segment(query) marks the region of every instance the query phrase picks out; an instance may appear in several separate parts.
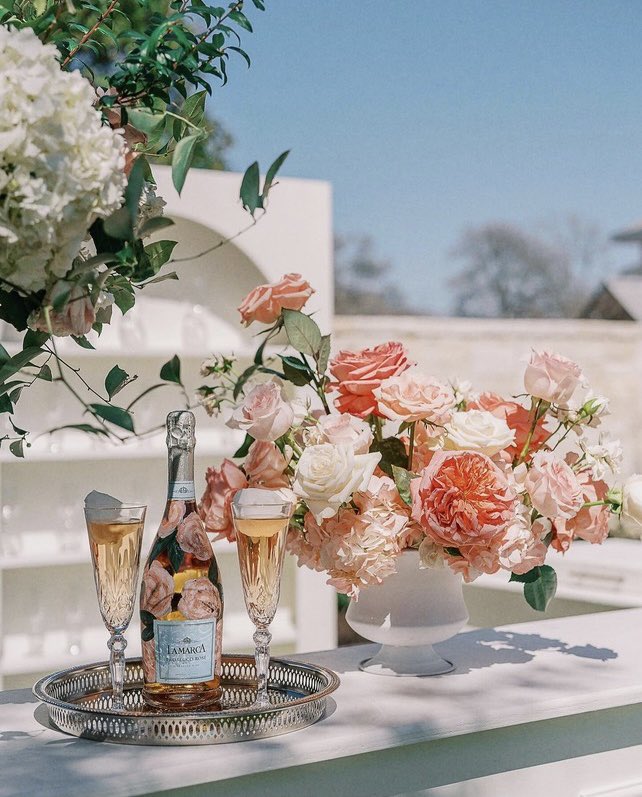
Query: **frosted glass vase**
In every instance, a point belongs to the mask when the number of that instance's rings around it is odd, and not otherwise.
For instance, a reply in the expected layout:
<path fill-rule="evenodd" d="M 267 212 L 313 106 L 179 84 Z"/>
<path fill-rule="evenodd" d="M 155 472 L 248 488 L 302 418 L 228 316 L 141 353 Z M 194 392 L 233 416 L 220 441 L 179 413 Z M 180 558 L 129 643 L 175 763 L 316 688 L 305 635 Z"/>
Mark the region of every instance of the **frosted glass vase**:
<path fill-rule="evenodd" d="M 364 638 L 381 644 L 381 648 L 373 657 L 362 662 L 359 669 L 369 673 L 392 676 L 426 676 L 447 673 L 455 668 L 453 663 L 443 658 L 434 650 L 433 645 L 453 637 L 468 622 L 468 613 L 463 598 L 461 577 L 447 567 L 423 569 L 419 567 L 419 556 L 417 550 L 407 550 L 402 552 L 398 560 L 398 572 L 387 578 L 379 585 L 370 586 L 360 591 L 358 601 L 351 601 L 345 618 L 351 628 Z"/>

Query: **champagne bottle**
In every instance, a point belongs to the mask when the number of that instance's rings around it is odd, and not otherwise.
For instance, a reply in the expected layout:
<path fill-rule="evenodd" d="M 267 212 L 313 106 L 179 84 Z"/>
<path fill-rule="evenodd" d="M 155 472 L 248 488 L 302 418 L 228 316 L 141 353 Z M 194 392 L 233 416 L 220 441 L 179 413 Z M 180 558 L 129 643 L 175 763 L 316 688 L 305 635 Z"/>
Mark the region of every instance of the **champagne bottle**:
<path fill-rule="evenodd" d="M 143 572 L 140 609 L 144 681 L 143 696 L 150 705 L 171 710 L 185 710 L 195 708 L 216 708 L 221 694 L 221 658 L 223 595 L 217 563 L 211 544 L 196 508 L 194 478 L 195 417 L 190 411 L 174 411 L 167 416 L 168 492 L 166 508 Z"/>

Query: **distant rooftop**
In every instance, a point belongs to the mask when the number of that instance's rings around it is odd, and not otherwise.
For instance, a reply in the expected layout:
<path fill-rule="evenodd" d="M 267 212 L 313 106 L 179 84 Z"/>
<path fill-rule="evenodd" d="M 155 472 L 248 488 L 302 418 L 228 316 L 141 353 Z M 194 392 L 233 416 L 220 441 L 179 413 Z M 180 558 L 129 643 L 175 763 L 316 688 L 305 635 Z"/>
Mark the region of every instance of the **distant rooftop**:
<path fill-rule="evenodd" d="M 612 235 L 612 240 L 618 242 L 642 242 L 642 220 L 640 220 L 630 227 L 623 230 Z"/>
<path fill-rule="evenodd" d="M 585 318 L 596 318 L 616 320 L 642 321 L 642 275 L 633 273 L 617 275 L 603 283 L 589 301 L 580 315 Z"/>

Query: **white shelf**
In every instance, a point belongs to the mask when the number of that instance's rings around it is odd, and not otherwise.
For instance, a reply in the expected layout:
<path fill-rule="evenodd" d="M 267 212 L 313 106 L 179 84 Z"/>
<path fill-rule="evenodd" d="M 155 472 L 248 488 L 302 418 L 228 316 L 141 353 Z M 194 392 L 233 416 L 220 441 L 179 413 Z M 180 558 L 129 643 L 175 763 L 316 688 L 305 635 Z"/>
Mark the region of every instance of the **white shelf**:
<path fill-rule="evenodd" d="M 105 440 L 96 441 L 90 435 L 80 432 L 62 432 L 51 438 L 40 438 L 30 448 L 25 449 L 25 458 L 16 458 L 7 450 L 0 451 L 0 464 L 18 464 L 40 462 L 104 461 L 130 459 L 155 459 L 166 456 L 165 434 L 160 432 L 143 440 L 136 439 L 120 444 Z M 223 428 L 199 430 L 196 451 L 197 456 L 203 455 L 214 456 L 230 456 L 242 442 L 242 436 L 236 431 Z"/>
<path fill-rule="evenodd" d="M 69 653 L 70 635 L 67 631 L 58 630 L 45 633 L 41 650 L 34 650 L 32 637 L 27 634 L 6 635 L 4 639 L 4 654 L 0 661 L 0 675 L 16 675 L 40 672 L 44 670 L 59 670 L 90 662 L 106 660 L 108 656 L 107 642 L 109 634 L 103 626 L 85 628 L 79 636 L 81 648 L 76 656 Z M 224 652 L 236 652 L 240 650 L 251 650 L 254 627 L 245 612 L 225 613 L 224 622 L 223 646 Z M 273 636 L 271 646 L 294 645 L 296 633 L 290 609 L 284 607 L 278 609 L 270 629 Z M 140 657 L 140 640 L 137 628 L 133 628 L 126 633 L 127 644 L 126 657 Z"/>

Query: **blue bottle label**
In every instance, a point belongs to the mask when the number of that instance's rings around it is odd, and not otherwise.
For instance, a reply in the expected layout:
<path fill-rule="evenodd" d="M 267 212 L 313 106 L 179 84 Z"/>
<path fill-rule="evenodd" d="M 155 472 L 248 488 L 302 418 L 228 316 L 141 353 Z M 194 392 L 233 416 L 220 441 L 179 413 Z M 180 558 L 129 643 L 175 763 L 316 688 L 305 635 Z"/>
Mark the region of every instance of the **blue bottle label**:
<path fill-rule="evenodd" d="M 195 500 L 195 489 L 193 481 L 175 481 L 169 483 L 168 490 L 168 498 L 171 500 L 185 500 L 183 501 Z"/>
<path fill-rule="evenodd" d="M 156 663 L 156 682 L 171 684 L 199 683 L 210 680 L 214 677 L 215 645 L 216 636 L 215 631 L 216 622 L 213 618 L 204 620 L 170 621 L 154 620 L 154 632 Z"/>

